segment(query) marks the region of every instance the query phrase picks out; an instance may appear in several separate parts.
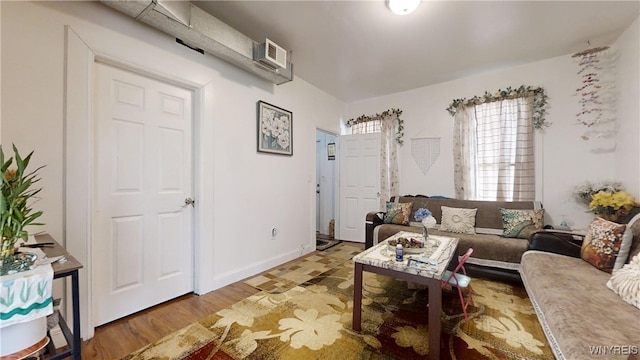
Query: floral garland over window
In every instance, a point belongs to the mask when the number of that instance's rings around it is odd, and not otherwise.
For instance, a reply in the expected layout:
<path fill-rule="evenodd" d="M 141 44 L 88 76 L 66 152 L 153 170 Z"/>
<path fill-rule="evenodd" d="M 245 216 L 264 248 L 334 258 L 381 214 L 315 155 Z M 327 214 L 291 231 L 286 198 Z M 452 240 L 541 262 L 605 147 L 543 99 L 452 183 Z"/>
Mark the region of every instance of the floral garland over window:
<path fill-rule="evenodd" d="M 451 116 L 455 116 L 457 109 L 461 106 L 478 105 L 483 103 L 499 101 L 521 97 L 533 96 L 533 113 L 532 117 L 533 121 L 533 127 L 536 129 L 540 129 L 544 126 L 549 126 L 550 123 L 545 122 L 545 115 L 548 96 L 545 93 L 544 89 L 540 87 L 534 87 L 521 85 L 518 89 L 514 89 L 508 86 L 505 90 L 499 89 L 496 93 L 492 94 L 488 92 L 481 96 L 476 96 L 470 99 L 454 99 L 447 109 Z"/>
<path fill-rule="evenodd" d="M 355 119 L 351 119 L 346 122 L 346 126 L 350 127 L 360 123 L 365 122 L 377 120 L 381 120 L 391 115 L 396 115 L 398 123 L 396 134 L 396 141 L 401 145 L 403 144 L 404 128 L 404 121 L 400 117 L 402 110 L 398 109 L 391 108 L 381 113 L 376 114 L 372 116 L 361 115 L 361 116 Z"/>

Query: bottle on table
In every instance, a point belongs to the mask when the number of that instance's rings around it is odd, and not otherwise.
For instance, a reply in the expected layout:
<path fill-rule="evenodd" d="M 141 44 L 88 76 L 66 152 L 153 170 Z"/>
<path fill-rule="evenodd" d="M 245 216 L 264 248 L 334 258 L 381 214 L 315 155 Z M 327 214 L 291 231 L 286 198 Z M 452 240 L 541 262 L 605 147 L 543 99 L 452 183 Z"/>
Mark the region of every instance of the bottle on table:
<path fill-rule="evenodd" d="M 396 261 L 398 262 L 402 262 L 403 260 L 403 248 L 402 244 L 398 243 L 396 246 Z"/>

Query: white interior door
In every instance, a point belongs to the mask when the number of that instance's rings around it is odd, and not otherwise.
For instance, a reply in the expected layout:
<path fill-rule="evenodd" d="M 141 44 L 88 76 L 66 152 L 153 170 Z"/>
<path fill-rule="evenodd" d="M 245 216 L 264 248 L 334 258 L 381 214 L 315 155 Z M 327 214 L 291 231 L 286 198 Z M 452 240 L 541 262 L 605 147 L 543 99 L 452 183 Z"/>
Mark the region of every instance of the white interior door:
<path fill-rule="evenodd" d="M 340 147 L 338 154 L 340 161 L 340 229 L 339 239 L 360 242 L 365 242 L 365 216 L 370 211 L 379 211 L 380 181 L 380 149 L 381 145 L 380 134 L 340 135 Z"/>
<path fill-rule="evenodd" d="M 95 119 L 96 137 L 94 227 L 93 258 L 95 266 L 93 274 L 95 313 L 95 325 L 100 325 L 184 294 L 193 291 L 193 206 L 185 206 L 185 199 L 192 196 L 192 152 L 191 137 L 192 115 L 192 94 L 189 90 L 103 64 L 96 64 Z"/>

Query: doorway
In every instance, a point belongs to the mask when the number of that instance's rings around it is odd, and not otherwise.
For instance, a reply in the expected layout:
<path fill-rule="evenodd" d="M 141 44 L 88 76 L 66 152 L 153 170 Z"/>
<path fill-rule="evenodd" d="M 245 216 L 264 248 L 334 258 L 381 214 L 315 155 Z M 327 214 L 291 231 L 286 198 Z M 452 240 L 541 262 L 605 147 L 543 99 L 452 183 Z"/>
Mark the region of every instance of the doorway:
<path fill-rule="evenodd" d="M 335 244 L 335 219 L 336 173 L 335 169 L 336 158 L 335 154 L 337 135 L 318 129 L 316 131 L 316 236 L 316 249 L 321 250 L 325 249 Z M 332 152 L 328 151 L 331 147 Z"/>
<path fill-rule="evenodd" d="M 213 195 L 210 184 L 214 183 L 212 163 L 202 155 L 214 153 L 213 142 L 215 135 L 213 122 L 206 120 L 213 118 L 214 109 L 206 99 L 213 99 L 215 84 L 207 69 L 197 69 L 199 82 L 175 75 L 169 75 L 163 70 L 170 66 L 190 66 L 191 62 L 182 59 L 165 61 L 160 57 L 130 58 L 129 47 L 124 45 L 111 49 L 109 53 L 96 52 L 90 48 L 91 42 L 86 41 L 69 26 L 65 26 L 65 95 L 65 163 L 74 165 L 65 167 L 65 199 L 64 204 L 65 244 L 68 251 L 84 265 L 85 276 L 79 278 L 81 336 L 86 339 L 93 337 L 96 314 L 94 289 L 102 285 L 94 281 L 96 257 L 101 255 L 92 247 L 95 225 L 92 214 L 94 209 L 95 159 L 93 152 L 95 144 L 93 91 L 95 67 L 97 62 L 108 64 L 169 83 L 192 91 L 193 113 L 193 188 L 197 206 L 193 210 L 193 229 L 195 233 L 192 244 L 199 250 L 193 252 L 194 270 L 193 290 L 197 294 L 203 294 L 219 287 L 210 259 L 214 251 L 212 241 L 202 239 L 214 239 Z M 71 289 L 67 286 L 66 293 L 68 299 L 71 295 Z M 70 315 L 70 309 L 62 309 L 65 314 Z"/>

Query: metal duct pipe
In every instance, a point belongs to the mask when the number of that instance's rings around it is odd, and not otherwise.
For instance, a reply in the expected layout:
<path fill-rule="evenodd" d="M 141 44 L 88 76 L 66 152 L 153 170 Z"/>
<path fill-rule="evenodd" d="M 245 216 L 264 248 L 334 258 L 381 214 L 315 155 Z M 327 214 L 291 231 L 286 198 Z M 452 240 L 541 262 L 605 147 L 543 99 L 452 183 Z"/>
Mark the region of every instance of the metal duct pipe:
<path fill-rule="evenodd" d="M 105 4 L 124 13 L 133 18 L 181 40 L 187 45 L 201 49 L 208 53 L 271 82 L 277 85 L 288 82 L 293 80 L 293 64 L 289 61 L 286 69 L 271 69 L 253 60 L 254 48 L 259 44 L 196 6 L 189 2 L 152 0 L 100 0 Z"/>

